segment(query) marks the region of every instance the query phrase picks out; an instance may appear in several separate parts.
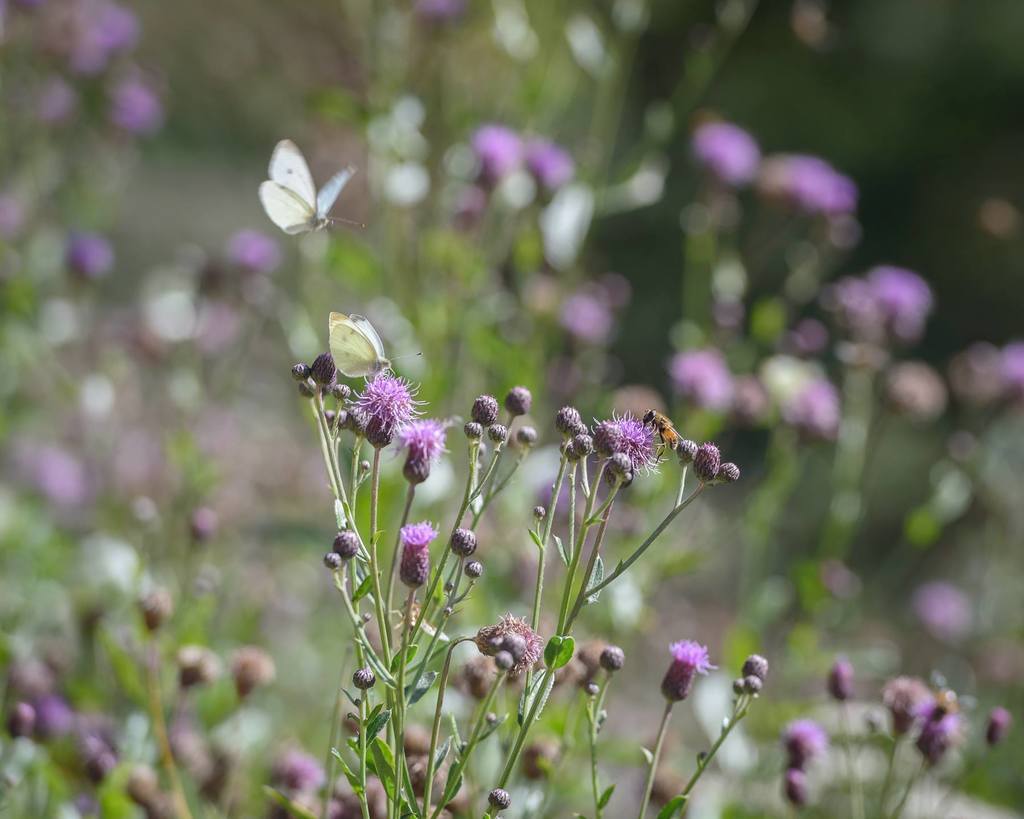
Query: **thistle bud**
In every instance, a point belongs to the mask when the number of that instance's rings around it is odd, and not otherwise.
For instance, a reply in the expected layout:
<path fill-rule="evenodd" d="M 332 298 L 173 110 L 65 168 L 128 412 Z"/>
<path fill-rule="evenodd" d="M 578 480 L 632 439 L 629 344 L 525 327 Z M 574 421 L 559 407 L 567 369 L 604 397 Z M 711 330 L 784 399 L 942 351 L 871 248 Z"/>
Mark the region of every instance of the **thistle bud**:
<path fill-rule="evenodd" d="M 352 530 L 342 530 L 336 535 L 333 542 L 332 550 L 343 560 L 351 560 L 359 551 L 360 544 L 358 535 Z"/>
<path fill-rule="evenodd" d="M 501 424 L 496 423 L 489 426 L 487 431 L 490 440 L 496 444 L 502 444 L 508 439 L 508 428 Z"/>
<path fill-rule="evenodd" d="M 516 435 L 516 440 L 519 445 L 525 447 L 531 447 L 535 445 L 538 439 L 538 435 L 536 429 L 531 426 L 523 426 L 518 429 Z"/>
<path fill-rule="evenodd" d="M 632 464 L 629 458 L 625 453 L 617 452 L 610 457 L 607 462 L 609 475 L 627 481 L 632 478 Z"/>
<path fill-rule="evenodd" d="M 735 695 L 739 696 L 745 693 L 745 678 L 739 677 L 741 678 L 735 678 L 732 683 L 732 690 Z"/>
<path fill-rule="evenodd" d="M 343 562 L 341 557 L 336 553 L 332 551 L 327 553 L 323 556 L 323 562 L 326 568 L 332 571 L 336 571 L 341 568 Z"/>
<path fill-rule="evenodd" d="M 29 704 L 25 702 L 19 702 L 13 708 L 8 718 L 7 724 L 8 732 L 12 738 L 26 737 L 30 737 L 34 730 L 36 722 L 36 713 L 34 708 Z"/>
<path fill-rule="evenodd" d="M 557 413 L 555 419 L 555 428 L 565 436 L 573 434 L 575 426 L 582 423 L 580 414 L 574 407 L 568 406 L 564 406 Z"/>
<path fill-rule="evenodd" d="M 371 417 L 366 426 L 365 436 L 368 443 L 376 449 L 382 449 L 388 446 L 394 440 L 395 434 L 394 428 L 377 417 Z"/>
<path fill-rule="evenodd" d="M 331 387 L 330 392 L 331 396 L 338 401 L 345 401 L 351 396 L 351 390 L 347 385 L 339 383 L 334 383 Z"/>
<path fill-rule="evenodd" d="M 759 678 L 763 681 L 765 680 L 769 669 L 768 661 L 763 657 L 756 654 L 751 654 L 745 661 L 742 668 L 742 672 L 744 676 L 755 676 Z"/>
<path fill-rule="evenodd" d="M 306 381 L 310 376 L 310 367 L 304 363 L 296 363 L 291 369 L 292 377 L 298 382 Z"/>
<path fill-rule="evenodd" d="M 721 483 L 733 483 L 739 480 L 740 476 L 740 469 L 735 463 L 727 462 L 720 465 L 716 478 L 716 482 Z"/>
<path fill-rule="evenodd" d="M 142 807 L 159 809 L 160 791 L 159 779 L 157 773 L 148 765 L 138 764 L 132 768 L 125 786 L 126 793 L 133 802 Z"/>
<path fill-rule="evenodd" d="M 403 477 L 411 484 L 420 484 L 427 480 L 430 474 L 431 466 L 428 460 L 408 458 L 403 466 Z"/>
<path fill-rule="evenodd" d="M 685 466 L 693 462 L 699 448 L 697 444 L 693 441 L 688 439 L 681 439 L 677 445 L 676 450 L 680 463 Z"/>
<path fill-rule="evenodd" d="M 720 451 L 713 443 L 705 443 L 700 446 L 694 456 L 693 463 L 694 473 L 702 483 L 712 482 L 717 477 L 720 465 Z"/>
<path fill-rule="evenodd" d="M 544 520 L 546 516 L 546 509 L 543 505 L 539 505 L 534 507 L 533 512 L 533 516 L 535 520 L 540 521 Z"/>
<path fill-rule="evenodd" d="M 994 707 L 990 713 L 986 729 L 986 741 L 989 746 L 995 746 L 1003 741 L 1008 733 L 1012 723 L 1012 715 L 1005 707 Z"/>
<path fill-rule="evenodd" d="M 475 399 L 471 412 L 471 417 L 473 421 L 484 427 L 488 427 L 496 422 L 499 414 L 499 406 L 497 401 L 493 396 L 484 394 Z"/>
<path fill-rule="evenodd" d="M 179 684 L 184 688 L 210 683 L 220 676 L 221 666 L 219 658 L 208 648 L 197 645 L 185 645 L 180 648 L 176 656 L 179 673 Z"/>
<path fill-rule="evenodd" d="M 615 672 L 619 670 L 623 667 L 625 658 L 623 650 L 618 646 L 610 645 L 603 649 L 599 659 L 599 662 L 602 668 L 609 672 Z"/>
<path fill-rule="evenodd" d="M 488 801 L 490 805 L 498 811 L 506 809 L 511 805 L 511 797 L 508 792 L 500 788 L 495 788 L 488 794 Z"/>
<path fill-rule="evenodd" d="M 835 661 L 827 676 L 827 690 L 831 697 L 840 702 L 848 700 L 853 696 L 854 674 L 853 666 L 845 659 L 840 658 Z"/>
<path fill-rule="evenodd" d="M 139 606 L 147 629 L 151 632 L 155 631 L 172 616 L 174 608 L 172 596 L 165 588 L 154 588 L 143 596 L 139 602 Z"/>
<path fill-rule="evenodd" d="M 532 396 L 530 390 L 523 386 L 514 386 L 507 394 L 504 401 L 504 405 L 507 411 L 514 417 L 525 415 L 530 411 L 532 404 Z"/>
<path fill-rule="evenodd" d="M 465 565 L 465 574 L 471 579 L 478 579 L 483 575 L 484 568 L 481 562 L 477 561 L 471 561 Z"/>
<path fill-rule="evenodd" d="M 743 689 L 745 693 L 753 695 L 759 694 L 761 691 L 763 686 L 763 682 L 761 678 L 754 675 L 750 675 L 743 678 Z"/>
<path fill-rule="evenodd" d="M 806 774 L 801 770 L 797 768 L 788 768 L 785 774 L 784 781 L 784 792 L 787 799 L 790 803 L 797 807 L 801 807 L 806 805 L 808 797 L 807 781 Z"/>
<path fill-rule="evenodd" d="M 483 432 L 483 426 L 475 421 L 470 421 L 465 424 L 464 429 L 464 433 L 469 440 L 478 440 L 482 438 Z"/>
<path fill-rule="evenodd" d="M 470 530 L 462 528 L 458 528 L 453 531 L 450 543 L 451 550 L 457 555 L 464 557 L 468 557 L 476 551 L 477 545 L 477 539 L 475 533 Z"/>
<path fill-rule="evenodd" d="M 354 407 L 350 407 L 347 411 L 342 423 L 343 428 L 348 430 L 360 437 L 365 436 L 368 420 L 366 415 L 362 411 Z"/>
<path fill-rule="evenodd" d="M 336 368 L 333 358 L 328 351 L 317 356 L 310 368 L 310 375 L 316 383 L 323 387 L 328 387 L 334 382 L 336 375 Z"/>
<path fill-rule="evenodd" d="M 375 685 L 376 679 L 375 675 L 372 669 L 368 667 L 363 667 L 355 671 L 352 678 L 353 685 L 360 690 L 367 690 L 371 688 Z"/>
<path fill-rule="evenodd" d="M 201 543 L 209 540 L 216 534 L 219 524 L 218 514 L 210 507 L 202 506 L 195 509 L 192 514 L 190 522 L 190 529 L 193 539 L 197 542 Z"/>
<path fill-rule="evenodd" d="M 674 643 L 670 646 L 672 661 L 661 683 L 661 692 L 666 699 L 673 702 L 686 699 L 691 691 L 694 679 L 697 674 L 705 674 L 716 667 L 710 665 L 707 648 L 693 641 L 686 640 Z"/>
<path fill-rule="evenodd" d="M 597 695 L 599 693 L 600 689 L 596 682 L 590 681 L 584 686 L 584 690 L 587 695 L 592 697 Z"/>
<path fill-rule="evenodd" d="M 589 434 L 585 433 L 573 435 L 572 444 L 571 443 L 574 459 L 582 459 L 588 457 L 594 450 L 594 440 Z"/>

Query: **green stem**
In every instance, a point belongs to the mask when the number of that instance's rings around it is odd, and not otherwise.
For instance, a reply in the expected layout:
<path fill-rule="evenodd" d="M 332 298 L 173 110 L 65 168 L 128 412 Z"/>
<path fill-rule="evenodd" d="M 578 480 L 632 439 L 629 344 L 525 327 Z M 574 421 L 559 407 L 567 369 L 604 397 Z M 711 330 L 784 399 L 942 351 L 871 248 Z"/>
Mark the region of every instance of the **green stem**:
<path fill-rule="evenodd" d="M 454 648 L 461 643 L 472 640 L 472 638 L 464 637 L 453 641 L 448 650 L 439 681 L 439 686 L 432 729 L 430 747 L 427 763 L 426 777 L 424 791 L 423 814 L 426 815 L 430 807 L 434 776 L 435 762 L 444 702 Z"/>
<path fill-rule="evenodd" d="M 398 658 L 398 684 L 395 692 L 394 751 L 396 778 L 393 803 L 394 815 L 399 816 L 401 812 L 402 789 L 400 783 L 402 776 L 400 772 L 405 768 L 406 763 L 404 747 L 405 685 L 405 680 L 408 640 L 412 617 L 412 610 L 415 599 L 415 589 L 410 589 L 407 598 L 404 610 L 403 627 Z"/>
<path fill-rule="evenodd" d="M 721 731 L 717 739 L 708 752 L 699 759 L 697 767 L 681 793 L 686 801 L 702 775 L 732 730 L 745 716 L 752 700 L 745 696 L 740 696 L 734 705 L 733 712 L 727 724 Z"/>
<path fill-rule="evenodd" d="M 546 700 L 546 690 L 553 680 L 555 669 L 547 668 L 540 682 L 528 713 L 521 726 L 508 756 L 497 788 L 505 788 L 521 752 L 526 736 L 534 721 L 538 718 L 542 703 Z"/>
<path fill-rule="evenodd" d="M 494 498 L 508 485 L 522 463 L 526 456 L 527 451 L 523 450 L 507 474 L 490 490 L 485 493 L 479 508 L 474 512 L 472 524 L 472 528 L 476 528 L 485 511 Z"/>
<path fill-rule="evenodd" d="M 328 793 L 333 793 L 334 789 L 336 773 L 336 761 L 333 751 L 337 743 L 338 728 L 340 721 L 342 702 L 342 695 L 341 688 L 344 678 L 345 662 L 343 661 L 338 685 L 334 692 L 334 703 L 332 712 L 328 746 L 325 763 L 327 774 Z M 329 802 L 325 799 L 321 812 L 321 819 L 327 819 Z"/>
<path fill-rule="evenodd" d="M 895 737 L 892 742 L 889 752 L 887 769 L 880 793 L 878 812 L 880 817 L 885 815 L 885 808 L 894 778 L 895 766 L 897 759 L 902 737 Z"/>
<path fill-rule="evenodd" d="M 546 514 L 541 540 L 542 546 L 540 550 L 531 621 L 531 626 L 535 633 L 538 630 L 542 603 L 544 578 L 546 563 L 546 553 L 549 542 L 561 489 L 564 480 L 567 463 L 567 456 L 563 453 L 559 466 L 558 473 L 552 488 L 552 493 Z M 576 469 L 575 464 L 571 472 L 570 481 L 574 493 Z"/>
<path fill-rule="evenodd" d="M 605 680 L 597 696 L 592 702 L 587 712 L 590 726 L 589 736 L 591 772 L 591 781 L 595 810 L 595 819 L 601 819 L 603 810 L 600 804 L 601 794 L 598 765 L 597 750 L 597 744 L 600 727 L 601 715 L 606 694 L 610 681 L 610 674 Z"/>
<path fill-rule="evenodd" d="M 927 765 L 927 760 L 922 760 L 921 764 L 915 772 L 913 773 L 908 781 L 906 788 L 890 819 L 898 819 L 902 814 L 909 797 L 917 781 L 923 773 Z"/>
<path fill-rule="evenodd" d="M 850 786 L 851 812 L 853 819 L 864 819 L 865 815 L 863 792 L 860 781 L 856 774 L 855 758 L 850 735 L 850 723 L 848 709 L 845 703 L 841 707 L 841 719 L 843 731 L 843 742 L 847 763 Z"/>
<path fill-rule="evenodd" d="M 359 777 L 361 788 L 359 796 L 362 819 L 370 819 L 370 815 L 367 794 L 367 742 L 366 727 L 368 716 L 368 691 L 364 691 L 360 697 L 359 704 L 360 725 L 359 740 Z"/>
<path fill-rule="evenodd" d="M 644 788 L 643 794 L 637 819 L 644 819 L 652 791 L 657 767 L 669 723 L 674 701 L 668 699 L 662 717 Z"/>
<path fill-rule="evenodd" d="M 606 531 L 612 507 L 611 503 L 621 486 L 621 482 L 617 481 L 609 497 L 609 501 L 602 507 L 604 510 L 588 563 L 580 584 L 580 588 L 568 618 L 561 623 L 559 630 L 560 635 L 565 630 L 569 629 L 582 609 L 589 595 L 585 592 L 594 572 Z"/>
<path fill-rule="evenodd" d="M 150 647 L 150 655 L 146 664 L 146 678 L 150 716 L 160 753 L 161 761 L 171 785 L 171 795 L 175 810 L 180 819 L 193 819 L 188 803 L 170 743 L 165 720 L 160 685 L 160 659 L 159 650 L 154 640 Z"/>
<path fill-rule="evenodd" d="M 375 612 L 383 655 L 386 664 L 390 665 L 390 630 L 384 603 L 379 565 L 378 548 L 379 537 L 378 530 L 380 467 L 381 459 L 381 451 L 380 447 L 374 447 L 374 455 L 371 474 L 370 537 L 370 569 L 372 580 Z"/>
<path fill-rule="evenodd" d="M 568 568 L 559 609 L 558 629 L 557 633 L 562 634 L 568 611 L 569 601 L 588 532 L 593 523 L 592 515 L 598 487 L 603 476 L 607 464 L 603 461 L 596 478 L 592 490 L 588 496 L 580 529 L 575 539 L 570 538 L 572 553 L 570 557 L 570 564 Z M 574 524 L 574 518 L 569 524 Z"/>

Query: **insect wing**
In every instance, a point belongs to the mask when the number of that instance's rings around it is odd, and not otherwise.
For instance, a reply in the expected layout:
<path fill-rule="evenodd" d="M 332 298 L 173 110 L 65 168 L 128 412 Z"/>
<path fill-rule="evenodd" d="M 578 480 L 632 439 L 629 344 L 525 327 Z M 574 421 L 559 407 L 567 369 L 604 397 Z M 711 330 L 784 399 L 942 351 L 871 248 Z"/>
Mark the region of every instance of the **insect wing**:
<path fill-rule="evenodd" d="M 292 191 L 307 204 L 310 210 L 315 210 L 317 199 L 315 184 L 303 154 L 291 140 L 282 140 L 276 146 L 272 154 L 269 167 L 269 179 Z"/>
<path fill-rule="evenodd" d="M 375 333 L 370 337 L 348 316 L 338 313 L 331 313 L 329 319 L 329 347 L 336 366 L 345 376 L 354 377 L 370 375 L 379 371 L 380 358 L 377 347 L 380 342 Z"/>
<path fill-rule="evenodd" d="M 287 234 L 296 234 L 310 230 L 314 226 L 315 214 L 313 208 L 290 189 L 276 182 L 267 180 L 261 184 L 259 190 L 259 198 L 269 219 Z"/>
<path fill-rule="evenodd" d="M 341 192 L 355 173 L 355 168 L 350 166 L 330 178 L 317 194 L 316 203 L 317 217 L 321 219 L 327 217 Z"/>

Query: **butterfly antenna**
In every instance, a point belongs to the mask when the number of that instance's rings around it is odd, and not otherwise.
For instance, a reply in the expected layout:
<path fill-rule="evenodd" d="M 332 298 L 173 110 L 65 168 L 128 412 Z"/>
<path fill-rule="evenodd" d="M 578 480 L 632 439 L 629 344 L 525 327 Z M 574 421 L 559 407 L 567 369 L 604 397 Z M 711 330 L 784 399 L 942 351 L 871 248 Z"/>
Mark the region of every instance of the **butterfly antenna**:
<path fill-rule="evenodd" d="M 394 357 L 390 360 L 396 361 L 412 357 L 420 357 L 424 354 L 420 351 L 421 352 L 403 354 L 403 355 Z"/>
<path fill-rule="evenodd" d="M 362 229 L 364 229 L 368 226 L 364 223 L 348 219 L 341 217 L 326 217 L 327 221 L 334 223 L 340 223 L 345 224 Z"/>

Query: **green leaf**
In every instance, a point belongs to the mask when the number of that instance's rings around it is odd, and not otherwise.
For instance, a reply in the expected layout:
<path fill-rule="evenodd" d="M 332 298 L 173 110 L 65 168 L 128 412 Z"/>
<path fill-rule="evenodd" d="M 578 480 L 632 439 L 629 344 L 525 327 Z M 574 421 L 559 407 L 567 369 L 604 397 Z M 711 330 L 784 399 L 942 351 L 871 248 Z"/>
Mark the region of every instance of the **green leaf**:
<path fill-rule="evenodd" d="M 347 698 L 355 708 L 359 708 L 359 699 L 351 694 L 345 687 L 341 687 L 341 691 L 344 693 Z"/>
<path fill-rule="evenodd" d="M 357 796 L 362 793 L 362 787 L 360 781 L 359 775 L 351 769 L 347 762 L 338 749 L 332 747 L 331 752 L 333 756 L 338 762 L 353 791 Z"/>
<path fill-rule="evenodd" d="M 372 741 L 388 722 L 391 715 L 390 709 L 383 709 L 368 718 L 367 724 L 365 729 L 367 737 L 367 742 Z"/>
<path fill-rule="evenodd" d="M 567 568 L 569 568 L 570 560 L 563 543 L 561 539 L 558 535 L 552 535 L 560 557 Z"/>
<path fill-rule="evenodd" d="M 545 552 L 545 547 L 543 542 L 539 534 L 534 529 L 529 530 L 529 534 L 534 543 L 541 552 Z"/>
<path fill-rule="evenodd" d="M 358 587 L 352 597 L 352 603 L 355 604 L 368 594 L 371 590 L 372 586 L 372 574 L 367 574 L 367 575 Z"/>
<path fill-rule="evenodd" d="M 591 588 L 601 583 L 604 578 L 604 562 L 600 555 L 598 555 L 591 578 L 588 581 L 586 588 Z M 600 591 L 591 594 L 587 597 L 585 603 L 590 604 L 596 603 L 599 599 Z"/>
<path fill-rule="evenodd" d="M 441 766 L 450 749 L 452 740 L 449 736 L 437 751 L 434 760 L 434 766 L 435 770 L 440 769 Z"/>
<path fill-rule="evenodd" d="M 657 819 L 669 819 L 681 811 L 685 805 L 687 798 L 682 795 L 677 795 L 664 806 L 657 816 Z"/>
<path fill-rule="evenodd" d="M 544 657 L 545 663 L 548 667 L 556 670 L 566 665 L 573 657 L 575 642 L 573 637 L 569 636 L 554 635 L 548 642 L 544 652 Z"/>
<path fill-rule="evenodd" d="M 407 685 L 405 693 L 409 705 L 413 705 L 419 701 L 429 690 L 438 676 L 437 672 L 431 671 L 421 676 L 414 688 Z"/>
<path fill-rule="evenodd" d="M 441 804 L 446 804 L 452 801 L 461 787 L 463 778 L 461 770 L 461 765 L 456 764 L 452 766 L 449 772 L 443 794 Z"/>
<path fill-rule="evenodd" d="M 605 789 L 598 800 L 598 808 L 602 809 L 606 807 L 611 798 L 616 787 L 616 785 L 612 784 Z"/>
<path fill-rule="evenodd" d="M 300 805 L 294 802 L 281 792 L 269 786 L 263 786 L 263 793 L 272 801 L 285 809 L 294 816 L 304 819 L 317 819 L 316 815 Z"/>
<path fill-rule="evenodd" d="M 389 798 L 394 798 L 395 788 L 394 759 L 390 747 L 382 739 L 378 738 L 369 746 L 372 754 L 374 772 L 381 781 Z"/>

